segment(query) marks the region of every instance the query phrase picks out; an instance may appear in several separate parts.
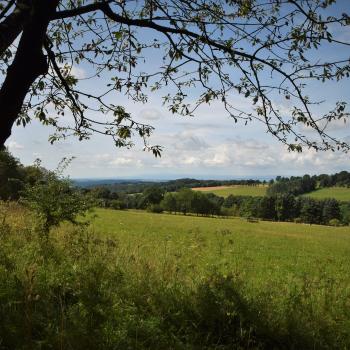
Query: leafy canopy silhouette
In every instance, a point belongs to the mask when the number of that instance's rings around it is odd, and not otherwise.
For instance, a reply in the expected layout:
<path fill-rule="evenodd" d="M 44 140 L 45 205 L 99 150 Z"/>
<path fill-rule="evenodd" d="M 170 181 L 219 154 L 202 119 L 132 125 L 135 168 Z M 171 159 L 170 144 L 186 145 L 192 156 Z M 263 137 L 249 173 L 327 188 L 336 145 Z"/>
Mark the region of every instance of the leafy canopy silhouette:
<path fill-rule="evenodd" d="M 0 66 L 2 77 L 0 93 L 0 147 L 9 138 L 13 124 L 24 126 L 35 118 L 57 130 L 49 139 L 52 143 L 60 138 L 75 134 L 80 140 L 88 139 L 94 132 L 110 136 L 118 147 L 129 147 L 133 145 L 133 135 L 137 134 L 143 139 L 145 148 L 160 156 L 161 146 L 149 144 L 148 140 L 154 127 L 138 122 L 124 107 L 126 98 L 142 103 L 147 103 L 149 94 L 155 92 L 161 93 L 165 104 L 171 112 L 186 116 L 193 115 L 200 105 L 220 101 L 231 118 L 247 122 L 257 120 L 263 123 L 269 133 L 288 146 L 290 150 L 302 151 L 303 147 L 319 150 L 349 150 L 349 144 L 329 133 L 328 124 L 339 119 L 345 120 L 349 117 L 345 101 L 337 101 L 329 112 L 319 115 L 318 89 L 312 89 L 311 96 L 308 86 L 349 78 L 349 42 L 340 34 L 350 26 L 347 1 L 325 0 L 124 0 L 5 0 L 1 2 L 0 25 Z M 252 107 L 248 112 L 237 107 L 236 94 L 244 96 Z M 285 101 L 288 105 L 288 111 L 280 107 Z M 315 131 L 311 137 L 306 129 Z"/>

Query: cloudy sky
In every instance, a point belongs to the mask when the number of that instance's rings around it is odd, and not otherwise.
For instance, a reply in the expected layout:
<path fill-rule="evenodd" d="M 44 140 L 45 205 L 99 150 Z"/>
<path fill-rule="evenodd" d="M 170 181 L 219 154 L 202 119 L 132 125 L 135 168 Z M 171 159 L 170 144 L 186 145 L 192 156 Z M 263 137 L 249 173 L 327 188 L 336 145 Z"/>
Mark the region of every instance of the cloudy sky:
<path fill-rule="evenodd" d="M 265 177 L 280 175 L 290 175 L 332 173 L 343 170 L 350 170 L 350 155 L 336 152 L 317 152 L 305 149 L 302 153 L 288 152 L 286 148 L 265 131 L 264 125 L 254 122 L 248 124 L 236 123 L 228 117 L 220 103 L 203 106 L 197 110 L 195 117 L 182 117 L 171 114 L 162 104 L 161 95 L 156 94 L 151 96 L 147 104 L 135 104 L 122 95 L 116 96 L 118 104 L 122 105 L 138 121 L 150 124 L 156 128 L 149 143 L 162 145 L 164 149 L 161 158 L 156 158 L 150 153 L 142 150 L 142 144 L 135 139 L 135 146 L 131 149 L 119 149 L 114 147 L 110 139 L 95 135 L 90 140 L 81 142 L 71 137 L 51 145 L 47 141 L 52 130 L 34 121 L 26 127 L 14 127 L 12 136 L 7 143 L 9 150 L 26 165 L 31 164 L 36 158 L 40 158 L 44 166 L 53 170 L 64 156 L 76 157 L 66 173 L 73 178 L 139 178 L 167 179 L 183 177 L 212 178 Z M 333 104 L 340 96 L 350 101 L 350 82 L 348 80 L 320 88 L 317 84 L 308 88 L 318 99 L 326 101 L 319 110 L 319 113 L 325 113 L 331 109 Z M 328 130 L 336 137 L 350 141 L 350 123 L 336 122 Z M 249 101 L 237 95 L 230 98 L 237 108 L 249 109 Z M 88 75 L 84 67 L 74 67 L 76 73 L 80 78 Z M 291 107 L 286 100 L 279 108 L 290 114 Z M 338 34 L 350 43 L 350 30 Z M 90 88 L 95 88 L 91 82 Z"/>
<path fill-rule="evenodd" d="M 139 142 L 130 150 L 115 148 L 110 140 L 102 136 L 93 136 L 91 140 L 81 142 L 71 138 L 50 145 L 47 140 L 51 130 L 34 121 L 27 128 L 16 127 L 7 144 L 12 153 L 18 157 L 24 164 L 30 164 L 37 158 L 41 158 L 45 167 L 53 169 L 64 156 L 75 156 L 67 174 L 74 178 L 146 178 L 163 179 L 189 176 L 206 178 L 260 177 L 282 175 L 295 175 L 307 173 L 331 173 L 342 170 L 350 170 L 349 154 L 330 152 L 317 152 L 305 150 L 301 153 L 288 152 L 285 147 L 266 133 L 264 127 L 255 122 L 245 126 L 242 122 L 237 124 L 224 113 L 221 105 L 203 106 L 194 118 L 174 116 L 157 101 L 144 105 L 134 105 L 129 102 L 128 110 L 140 120 L 151 124 L 156 128 L 150 143 L 164 145 L 164 150 L 161 158 L 156 158 L 150 153 L 142 150 L 142 146 Z M 350 126 L 342 122 L 334 124 L 332 132 L 342 138 L 350 136 Z"/>

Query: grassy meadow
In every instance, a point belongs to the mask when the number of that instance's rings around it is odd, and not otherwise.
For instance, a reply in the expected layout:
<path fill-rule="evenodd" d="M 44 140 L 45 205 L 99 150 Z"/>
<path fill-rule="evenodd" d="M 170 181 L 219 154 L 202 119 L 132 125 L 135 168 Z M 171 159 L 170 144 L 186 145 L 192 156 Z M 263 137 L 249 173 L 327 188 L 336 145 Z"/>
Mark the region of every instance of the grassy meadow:
<path fill-rule="evenodd" d="M 313 276 L 320 274 L 329 273 L 329 277 L 335 278 L 350 268 L 350 227 L 335 228 L 326 226 L 288 223 L 266 222 L 250 223 L 240 218 L 225 219 L 165 214 L 153 214 L 141 211 L 119 211 L 99 209 L 95 212 L 97 216 L 92 223 L 92 227 L 103 237 L 108 237 L 118 241 L 118 245 L 128 252 L 132 251 L 140 259 L 146 259 L 156 266 L 166 264 L 182 266 L 178 272 L 186 270 L 183 274 L 188 278 L 195 279 L 200 278 L 214 266 L 223 273 L 237 273 L 242 274 L 255 285 L 258 290 L 261 286 L 255 284 L 262 281 L 267 277 L 282 281 L 289 278 L 296 280 L 306 275 Z"/>
<path fill-rule="evenodd" d="M 7 349 L 194 349 L 346 349 L 350 347 L 350 231 L 349 227 L 332 227 L 287 223 L 262 222 L 250 223 L 238 218 L 226 219 L 149 213 L 142 211 L 122 211 L 99 209 L 89 216 L 91 223 L 87 228 L 65 224 L 51 231 L 49 239 L 41 237 L 37 230 L 37 219 L 20 207 L 14 205 L 2 210 L 0 227 L 0 349 Z"/>
<path fill-rule="evenodd" d="M 243 196 L 265 196 L 266 194 L 267 186 L 261 185 L 257 186 L 239 185 L 236 185 L 232 186 L 226 186 L 204 187 L 200 187 L 192 188 L 193 190 L 213 193 L 216 195 L 223 197 L 226 197 L 230 195 Z"/>
<path fill-rule="evenodd" d="M 333 198 L 339 201 L 350 201 L 350 188 L 344 187 L 327 187 L 329 188 L 324 188 L 318 189 L 314 191 L 303 195 L 304 196 L 311 197 L 317 199 Z"/>
<path fill-rule="evenodd" d="M 129 253 L 132 251 L 138 259 L 152 261 L 152 265 L 157 266 L 170 264 L 179 267 L 178 274 L 181 270 L 186 278 L 194 279 L 201 278 L 214 266 L 223 273 L 236 273 L 243 274 L 252 284 L 251 288 L 259 289 L 267 277 L 285 283 L 288 278 L 295 281 L 308 275 L 313 276 L 326 273 L 333 278 L 340 275 L 350 267 L 350 227 L 335 228 L 326 226 L 286 223 L 266 222 L 250 223 L 240 218 L 226 219 L 164 214 L 152 214 L 141 211 L 119 211 L 98 209 L 92 227 L 102 236 L 117 240 L 119 246 Z"/>

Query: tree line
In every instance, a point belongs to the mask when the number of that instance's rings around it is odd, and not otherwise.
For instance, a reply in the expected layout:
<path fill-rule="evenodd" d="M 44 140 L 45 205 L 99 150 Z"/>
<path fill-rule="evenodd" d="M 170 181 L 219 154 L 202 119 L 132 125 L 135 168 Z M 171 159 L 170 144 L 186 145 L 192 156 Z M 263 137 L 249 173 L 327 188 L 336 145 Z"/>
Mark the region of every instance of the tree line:
<path fill-rule="evenodd" d="M 341 171 L 341 172 L 329 175 L 325 174 L 315 175 L 311 176 L 307 174 L 301 177 L 285 177 L 277 176 L 275 181 L 270 181 L 269 186 L 267 190 L 267 195 L 273 196 L 279 194 L 291 194 L 296 196 L 301 194 L 308 193 L 315 190 L 319 188 L 332 187 L 336 186 L 343 187 L 350 187 L 350 173 L 346 171 Z"/>
<path fill-rule="evenodd" d="M 287 178 L 278 176 L 275 181 L 270 183 L 267 191 L 267 195 L 272 196 L 283 194 L 291 194 L 295 196 L 313 191 L 316 189 L 317 183 L 317 176 L 311 176 L 307 174 L 301 177 L 293 177 Z"/>
<path fill-rule="evenodd" d="M 350 202 L 339 202 L 335 199 L 329 198 L 330 199 L 318 200 L 307 197 L 295 196 L 291 194 L 280 194 L 273 196 L 258 197 L 248 196 L 237 196 L 231 195 L 225 198 L 216 195 L 212 193 L 205 193 L 198 191 L 194 191 L 188 188 L 184 188 L 176 192 L 167 192 L 163 189 L 156 186 L 152 186 L 145 189 L 144 192 L 136 194 L 128 194 L 112 192 L 105 188 L 94 189 L 88 191 L 92 196 L 96 198 L 100 206 L 115 209 L 140 209 L 158 213 L 165 212 L 184 215 L 191 214 L 205 216 L 237 216 L 241 217 L 275 221 L 286 221 L 300 223 L 331 225 L 348 225 L 350 222 Z"/>
<path fill-rule="evenodd" d="M 297 223 L 319 224 L 326 225 L 348 225 L 350 222 L 350 203 L 341 203 L 332 198 L 320 200 L 301 196 L 297 197 L 290 194 L 283 194 L 283 195 L 259 197 L 243 196 L 228 196 L 224 201 L 223 206 L 229 214 L 234 216 L 251 217 L 259 218 L 264 220 L 281 221 L 293 221 Z"/>
<path fill-rule="evenodd" d="M 117 180 L 113 183 L 110 182 L 113 180 L 101 180 L 96 184 L 96 180 L 79 180 L 73 182 L 78 186 L 86 189 L 99 188 L 107 189 L 112 192 L 123 193 L 138 193 L 142 192 L 149 187 L 158 187 L 167 192 L 172 192 L 177 191 L 183 188 L 206 187 L 239 185 L 250 186 L 255 186 L 264 185 L 267 183 L 265 180 L 251 179 L 223 180 L 201 180 L 190 178 L 183 178 L 172 180 L 154 182 L 156 181 L 128 180 Z"/>
<path fill-rule="evenodd" d="M 138 209 L 147 210 L 153 212 L 159 212 L 167 211 L 175 214 L 180 213 L 185 215 L 190 213 L 200 215 L 220 215 L 224 199 L 211 193 L 203 193 L 198 191 L 194 191 L 188 188 L 183 188 L 176 192 L 166 192 L 163 188 L 155 186 L 150 186 L 141 193 L 135 194 L 129 194 L 112 192 L 105 188 L 99 188 L 88 191 L 92 196 L 96 198 L 100 206 L 116 209 Z"/>

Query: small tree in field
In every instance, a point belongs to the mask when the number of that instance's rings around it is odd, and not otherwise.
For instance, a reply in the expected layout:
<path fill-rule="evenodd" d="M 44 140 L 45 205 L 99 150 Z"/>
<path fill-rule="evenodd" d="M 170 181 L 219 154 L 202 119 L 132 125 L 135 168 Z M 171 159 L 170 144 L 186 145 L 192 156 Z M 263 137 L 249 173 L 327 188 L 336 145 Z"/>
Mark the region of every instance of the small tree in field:
<path fill-rule="evenodd" d="M 57 226 L 63 221 L 68 221 L 77 224 L 77 216 L 85 214 L 87 210 L 91 208 L 93 204 L 91 200 L 73 187 L 69 179 L 63 177 L 62 172 L 67 167 L 71 160 L 64 158 L 54 172 L 48 172 L 44 178 L 33 185 L 28 185 L 23 192 L 23 199 L 29 208 L 36 212 L 42 222 L 44 234 L 48 235 L 51 227 Z"/>

